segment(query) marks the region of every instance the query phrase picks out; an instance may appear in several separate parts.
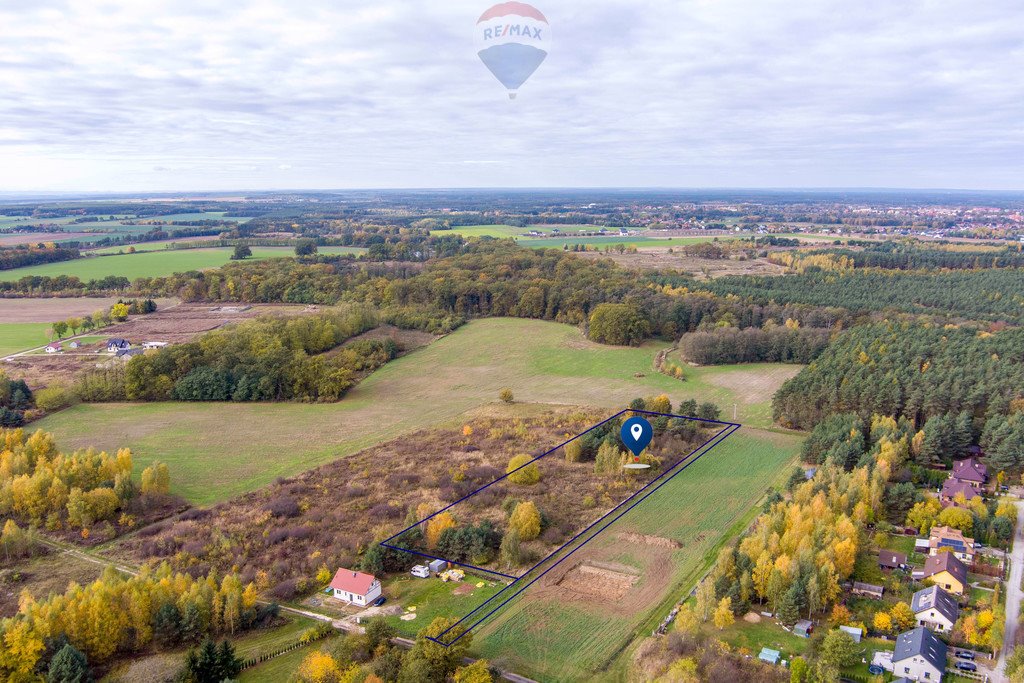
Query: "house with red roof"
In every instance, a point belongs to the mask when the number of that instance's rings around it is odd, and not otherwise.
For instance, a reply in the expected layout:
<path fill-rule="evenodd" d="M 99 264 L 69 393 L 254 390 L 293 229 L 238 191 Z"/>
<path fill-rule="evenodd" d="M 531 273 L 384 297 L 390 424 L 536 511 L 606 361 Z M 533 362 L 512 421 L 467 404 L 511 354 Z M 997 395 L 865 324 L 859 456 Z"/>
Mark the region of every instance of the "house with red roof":
<path fill-rule="evenodd" d="M 360 606 L 367 606 L 381 596 L 381 584 L 373 575 L 346 569 L 339 569 L 329 585 L 329 589 L 333 592 L 333 597 Z"/>
<path fill-rule="evenodd" d="M 954 504 L 957 494 L 963 494 L 966 503 L 974 498 L 981 497 L 977 489 L 969 482 L 951 477 L 945 480 L 942 487 L 940 495 L 940 501 L 944 507 Z"/>
<path fill-rule="evenodd" d="M 974 457 L 968 457 L 968 458 L 954 462 L 951 478 L 967 483 L 977 489 L 982 488 L 988 479 L 987 468 L 981 461 Z"/>

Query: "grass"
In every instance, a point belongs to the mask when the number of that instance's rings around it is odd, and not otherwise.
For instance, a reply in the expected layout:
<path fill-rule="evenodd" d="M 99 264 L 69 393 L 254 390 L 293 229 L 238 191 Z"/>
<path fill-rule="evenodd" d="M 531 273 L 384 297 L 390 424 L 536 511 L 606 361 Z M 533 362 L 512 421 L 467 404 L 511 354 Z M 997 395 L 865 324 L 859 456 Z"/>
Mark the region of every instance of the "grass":
<path fill-rule="evenodd" d="M 619 245 L 643 247 L 665 247 L 713 241 L 714 237 L 684 237 L 658 238 L 654 232 L 642 231 L 645 235 L 621 236 L 616 235 L 596 236 L 575 236 L 571 234 L 581 230 L 599 230 L 602 226 L 584 225 L 532 225 L 525 227 L 504 225 L 454 226 L 451 230 L 439 230 L 431 231 L 431 235 L 457 234 L 467 237 L 515 238 L 521 245 L 536 248 L 554 248 L 561 249 L 567 245 L 571 247 L 577 244 L 603 247 Z M 561 232 L 563 236 L 539 238 L 522 236 L 527 232 L 536 231 L 549 234 L 556 226 Z M 614 233 L 618 228 L 607 228 Z"/>
<path fill-rule="evenodd" d="M 401 620 L 398 615 L 387 617 L 387 621 L 396 628 L 401 636 L 414 638 L 419 630 L 428 625 L 438 616 L 461 618 L 505 587 L 504 583 L 482 578 L 469 574 L 462 583 L 446 583 L 437 578 L 419 579 L 406 573 L 384 583 L 382 590 L 390 602 L 396 602 L 406 608 L 415 606 L 416 619 L 406 621 Z M 472 593 L 464 595 L 457 595 L 453 592 L 458 586 L 473 585 Z M 482 581 L 486 583 L 479 589 L 474 585 Z"/>
<path fill-rule="evenodd" d="M 736 520 L 747 519 L 749 510 L 797 457 L 799 437 L 742 429 L 670 481 L 588 544 L 586 553 L 615 553 L 619 532 L 628 531 L 677 540 L 683 547 L 671 552 L 670 577 L 656 605 L 639 607 L 633 615 L 607 604 L 560 601 L 556 593 L 548 592 L 543 600 L 531 598 L 531 588 L 482 625 L 476 639 L 475 653 L 533 678 L 546 681 L 621 680 L 630 644 L 650 632 L 652 622 L 663 617 L 669 608 L 689 590 L 716 555 L 726 535 L 736 529 Z"/>
<path fill-rule="evenodd" d="M 716 402 L 726 408 L 725 417 L 732 419 L 731 405 L 736 402 L 738 422 L 767 428 L 771 396 L 780 381 L 774 371 L 795 372 L 792 366 L 753 365 L 698 369 L 686 383 L 651 370 L 654 355 L 666 345 L 653 342 L 638 348 L 605 346 L 588 342 L 576 328 L 552 322 L 501 318 L 473 321 L 454 333 L 379 369 L 336 404 L 197 403 L 97 404 L 80 405 L 44 418 L 34 426 L 54 433 L 65 449 L 91 445 L 108 450 L 129 446 L 140 469 L 156 459 L 170 464 L 173 491 L 200 505 L 222 500 L 266 485 L 279 476 L 289 476 L 416 429 L 456 419 L 460 414 L 495 401 L 501 387 L 511 387 L 518 402 L 605 407 L 610 413 L 625 407 L 632 398 L 667 393 L 675 404 L 689 397 Z"/>
<path fill-rule="evenodd" d="M 781 659 L 790 660 L 795 656 L 805 654 L 810 646 L 810 639 L 798 636 L 784 629 L 769 618 L 762 617 L 762 621 L 758 623 L 749 623 L 740 618 L 731 626 L 721 631 L 714 629 L 708 631 L 710 636 L 723 641 L 736 648 L 745 648 L 748 654 L 756 657 L 763 647 L 779 650 L 781 654 Z"/>
<path fill-rule="evenodd" d="M 316 625 L 316 620 L 285 615 L 286 622 L 282 626 L 248 632 L 230 639 L 238 657 L 244 660 L 266 653 L 272 653 L 298 641 L 303 631 Z M 129 661 L 116 666 L 100 683 L 126 683 L 143 680 L 171 680 L 176 672 L 183 666 L 187 649 L 179 649 L 146 656 L 136 656 Z M 329 642 L 332 635 L 311 645 L 295 650 L 243 671 L 238 681 L 286 681 L 298 667 L 305 655 Z"/>
<path fill-rule="evenodd" d="M 49 323 L 0 323 L 0 357 L 13 353 L 46 344 L 50 341 L 46 336 L 46 330 L 50 327 Z"/>
<path fill-rule="evenodd" d="M 141 242 L 128 245 L 121 245 L 105 247 L 90 250 L 89 254 L 104 255 L 116 255 L 127 254 L 129 248 L 135 248 L 135 253 L 184 251 L 180 249 L 172 250 L 168 248 L 173 244 L 189 243 L 195 241 L 186 238 L 172 241 L 163 240 L 152 242 Z M 318 253 L 324 255 L 335 255 L 352 254 L 361 257 L 368 249 L 361 247 L 324 246 L 318 248 Z M 277 251 L 282 249 L 289 250 L 288 256 L 292 256 L 294 247 L 281 246 L 279 247 L 252 247 L 255 255 L 256 249 L 269 249 Z M 233 247 L 211 247 L 198 247 L 204 249 L 228 248 L 233 251 Z"/>
<path fill-rule="evenodd" d="M 234 248 L 222 247 L 179 250 L 165 249 L 138 253 L 91 257 L 8 270 L 0 272 L 0 281 L 14 281 L 26 276 L 75 276 L 84 281 L 110 276 L 122 276 L 132 280 L 141 277 L 159 277 L 192 270 L 200 270 L 218 267 L 228 263 Z M 294 250 L 287 247 L 252 247 L 253 259 L 259 259 L 294 256 Z M 325 247 L 320 253 L 347 253 L 342 251 L 345 247 Z"/>
<path fill-rule="evenodd" d="M 244 660 L 275 652 L 298 641 L 302 634 L 307 630 L 316 626 L 320 622 L 307 618 L 285 614 L 286 623 L 278 627 L 266 629 L 261 629 L 246 633 L 232 641 L 238 657 Z"/>
<path fill-rule="evenodd" d="M 331 643 L 334 636 L 330 636 L 317 642 L 297 649 L 242 671 L 238 678 L 236 683 L 267 683 L 291 680 L 292 675 L 297 671 L 304 658 L 308 655 Z"/>
<path fill-rule="evenodd" d="M 552 248 L 563 249 L 566 245 L 571 249 L 573 245 L 586 245 L 600 247 L 613 247 L 619 245 L 623 245 L 627 247 L 634 246 L 639 249 L 648 248 L 657 248 L 686 245 L 712 241 L 714 237 L 677 237 L 665 238 L 638 236 L 610 236 L 588 237 L 582 236 L 580 237 L 568 237 L 563 239 L 549 238 L 523 238 L 519 240 L 521 245 L 536 248 Z"/>

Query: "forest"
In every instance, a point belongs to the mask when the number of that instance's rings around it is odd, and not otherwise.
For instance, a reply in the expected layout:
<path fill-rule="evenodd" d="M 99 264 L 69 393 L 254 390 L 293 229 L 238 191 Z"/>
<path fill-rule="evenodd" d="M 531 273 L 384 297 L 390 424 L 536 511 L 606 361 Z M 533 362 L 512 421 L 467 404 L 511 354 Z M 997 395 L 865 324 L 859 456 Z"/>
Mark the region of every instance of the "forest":
<path fill-rule="evenodd" d="M 1011 328 L 989 331 L 971 326 L 940 326 L 906 322 L 889 322 L 858 326 L 839 336 L 814 362 L 785 384 L 774 397 L 774 416 L 781 424 L 808 430 L 830 414 L 849 412 L 869 416 L 873 413 L 905 417 L 918 427 L 934 416 L 967 412 L 976 420 L 1010 413 L 1024 380 L 1024 330 Z"/>
<path fill-rule="evenodd" d="M 800 303 L 821 306 L 839 306 L 854 312 L 889 311 L 1019 323 L 1024 322 L 1024 278 L 1014 269 L 969 270 L 932 272 L 865 270 L 854 270 L 840 274 L 811 269 L 806 272 L 782 277 L 733 276 L 695 285 L 685 278 L 667 279 L 668 284 L 687 286 L 721 295 L 734 295 L 753 303 Z"/>
<path fill-rule="evenodd" d="M 806 252 L 810 255 L 823 254 L 845 257 L 857 268 L 876 268 L 894 270 L 919 270 L 930 269 L 975 270 L 994 268 L 1024 268 L 1024 250 L 1020 244 L 1008 246 L 995 246 L 985 249 L 970 245 L 957 246 L 947 245 L 927 246 L 890 241 L 874 242 L 851 240 L 850 246 L 862 247 L 858 250 L 833 248 Z"/>

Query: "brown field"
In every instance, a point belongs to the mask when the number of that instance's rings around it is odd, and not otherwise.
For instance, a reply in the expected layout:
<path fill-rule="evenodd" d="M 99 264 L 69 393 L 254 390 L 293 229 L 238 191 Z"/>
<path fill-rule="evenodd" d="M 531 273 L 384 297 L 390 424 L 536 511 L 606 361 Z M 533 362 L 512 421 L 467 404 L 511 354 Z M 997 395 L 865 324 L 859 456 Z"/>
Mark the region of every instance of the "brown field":
<path fill-rule="evenodd" d="M 606 417 L 607 413 L 586 413 L 561 407 L 534 418 L 518 419 L 477 417 L 466 420 L 473 433 L 465 437 L 461 425 L 422 430 L 325 465 L 206 510 L 194 510 L 175 521 L 168 520 L 124 540 L 116 555 L 134 561 L 165 557 L 181 568 L 239 566 L 248 579 L 260 570 L 267 571 L 271 595 L 281 600 L 292 597 L 296 580 L 314 575 L 323 561 L 330 567 L 352 566 L 368 544 L 405 528 L 407 514 L 422 518 L 501 476 L 511 456 L 521 453 L 537 455 Z M 505 480 L 453 507 L 451 512 L 459 525 L 473 525 L 489 519 L 501 531 L 506 527 L 505 500 L 532 500 L 550 522 L 539 538 L 522 544 L 525 568 L 551 553 L 580 529 L 648 481 L 627 474 L 595 475 L 593 462 L 567 463 L 559 450 L 539 462 L 541 480 L 533 485 L 517 485 Z M 675 437 L 661 436 L 650 449 L 657 456 L 673 461 L 693 448 Z M 671 554 L 673 547 L 652 545 L 647 538 L 635 536 L 636 544 L 653 557 Z"/>
<path fill-rule="evenodd" d="M 103 565 L 87 561 L 71 554 L 54 550 L 39 546 L 43 554 L 34 558 L 19 561 L 15 568 L 0 562 L 0 618 L 12 616 L 18 611 L 19 594 L 26 589 L 35 599 L 44 599 L 52 593 L 63 593 L 72 581 L 82 585 L 89 583 L 99 577 L 104 569 Z"/>
<path fill-rule="evenodd" d="M 236 305 L 226 304 L 189 304 L 183 303 L 148 315 L 131 317 L 128 321 L 105 328 L 104 336 L 123 337 L 134 344 L 146 341 L 164 341 L 172 343 L 181 343 L 189 341 L 203 333 L 233 322 L 265 315 L 293 315 L 315 312 L 316 308 L 299 305 L 243 304 Z"/>
<path fill-rule="evenodd" d="M 71 232 L 29 232 L 27 233 L 20 233 L 0 234 L 0 246 L 14 246 L 24 244 L 36 244 L 56 240 L 72 240 L 91 237 L 95 237 L 95 233 Z"/>
<path fill-rule="evenodd" d="M 580 256 L 594 258 L 608 258 L 625 267 L 647 269 L 673 269 L 686 271 L 698 279 L 711 279 L 731 275 L 780 275 L 785 272 L 785 268 L 761 258 L 744 261 L 731 260 L 705 259 L 685 255 L 677 250 L 673 253 L 669 253 L 668 248 L 657 247 L 653 248 L 642 247 L 636 254 L 625 253 L 579 252 Z"/>
<path fill-rule="evenodd" d="M 391 339 L 400 347 L 399 356 L 404 355 L 429 344 L 439 338 L 440 336 L 416 330 L 405 330 L 389 325 L 382 325 L 347 340 L 342 346 L 325 353 L 325 355 L 329 355 L 354 343 L 363 340 L 376 340 Z"/>
<path fill-rule="evenodd" d="M 737 399 L 744 402 L 752 402 L 771 394 L 787 380 L 795 376 L 803 369 L 803 365 L 790 364 L 790 365 L 779 364 L 766 367 L 760 365 L 747 371 L 740 370 L 728 373 L 716 373 L 708 374 L 706 380 L 711 384 L 733 392 Z"/>
<path fill-rule="evenodd" d="M 119 300 L 115 297 L 78 297 L 76 298 L 0 298 L 0 321 L 8 323 L 51 322 L 73 317 L 91 314 L 101 309 L 107 309 Z M 158 311 L 178 304 L 178 299 L 156 299 Z"/>

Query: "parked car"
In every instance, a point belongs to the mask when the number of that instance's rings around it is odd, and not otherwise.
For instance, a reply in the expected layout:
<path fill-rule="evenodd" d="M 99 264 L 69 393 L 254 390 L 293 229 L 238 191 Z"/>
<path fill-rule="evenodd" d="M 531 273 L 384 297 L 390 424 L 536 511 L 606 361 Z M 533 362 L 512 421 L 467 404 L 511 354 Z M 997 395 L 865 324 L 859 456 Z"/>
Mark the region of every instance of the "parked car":
<path fill-rule="evenodd" d="M 386 601 L 386 597 L 385 596 L 381 596 L 372 602 L 372 606 L 379 606 L 383 605 Z"/>
<path fill-rule="evenodd" d="M 954 667 L 962 671 L 977 672 L 977 666 L 975 663 L 967 661 L 961 661 L 955 663 Z"/>
<path fill-rule="evenodd" d="M 975 659 L 975 653 L 971 651 L 961 650 L 957 650 L 955 653 L 955 657 L 962 659 L 973 660 Z"/>

